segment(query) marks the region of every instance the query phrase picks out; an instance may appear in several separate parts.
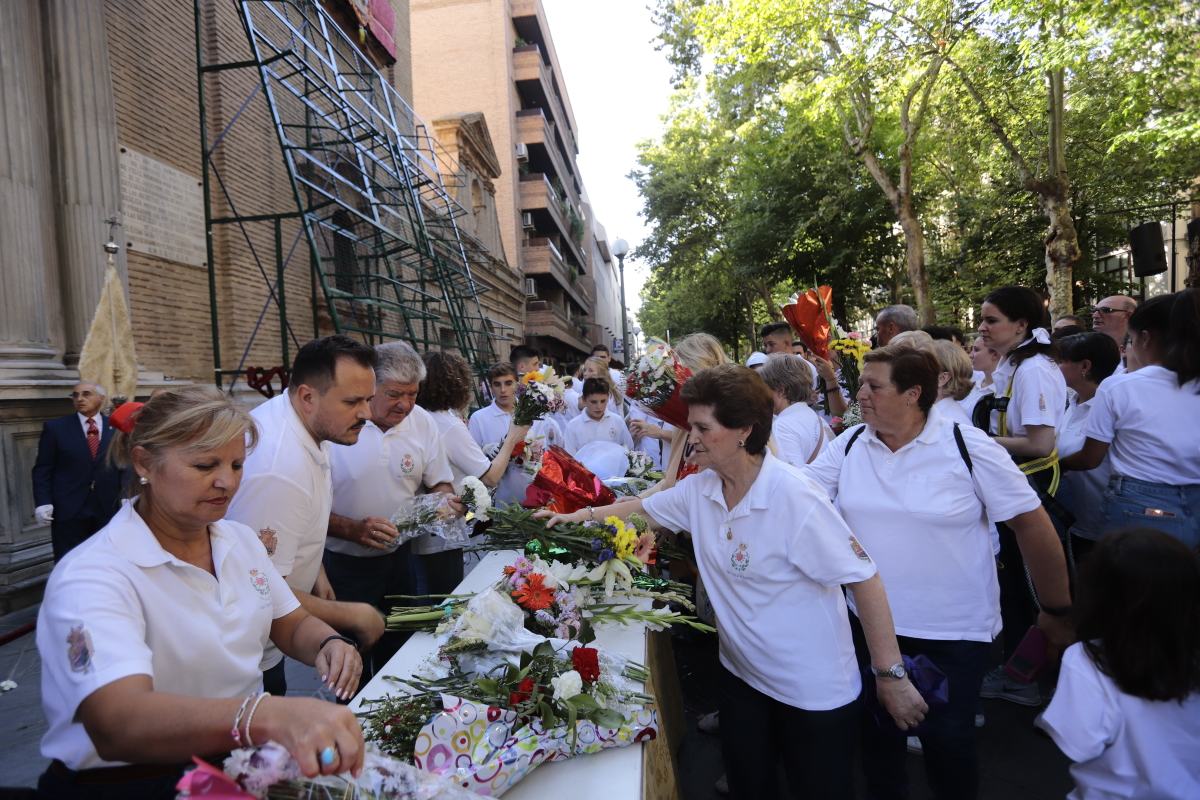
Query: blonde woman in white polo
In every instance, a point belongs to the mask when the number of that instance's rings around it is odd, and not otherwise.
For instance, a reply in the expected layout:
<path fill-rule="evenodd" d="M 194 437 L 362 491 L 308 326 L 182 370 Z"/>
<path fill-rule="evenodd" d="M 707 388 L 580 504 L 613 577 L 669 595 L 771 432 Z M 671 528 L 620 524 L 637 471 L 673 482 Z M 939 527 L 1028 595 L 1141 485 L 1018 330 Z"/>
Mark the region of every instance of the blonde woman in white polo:
<path fill-rule="evenodd" d="M 288 748 L 306 775 L 361 769 L 364 737 L 347 708 L 311 698 L 287 698 L 264 695 L 259 667 L 267 643 L 273 642 L 291 657 L 316 666 L 324 682 L 341 697 L 349 697 L 363 666 L 354 645 L 303 609 L 251 528 L 222 518 L 239 485 L 247 447 L 257 439 L 253 419 L 213 387 L 190 387 L 161 393 L 149 401 L 113 440 L 116 461 L 135 470 L 137 495 L 104 528 L 60 562 L 51 575 L 38 618 L 37 642 L 42 664 L 42 698 L 48 725 L 41 752 L 53 762 L 38 784 L 42 796 L 58 798 L 174 797 L 174 786 L 193 755 L 214 757 L 242 745 L 274 740 Z"/>

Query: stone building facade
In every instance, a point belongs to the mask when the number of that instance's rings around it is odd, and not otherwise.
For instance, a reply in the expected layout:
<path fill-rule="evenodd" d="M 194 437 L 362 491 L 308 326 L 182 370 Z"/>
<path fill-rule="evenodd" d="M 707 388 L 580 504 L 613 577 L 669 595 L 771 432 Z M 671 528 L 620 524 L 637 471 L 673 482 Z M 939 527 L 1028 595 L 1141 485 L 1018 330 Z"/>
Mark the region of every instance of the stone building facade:
<path fill-rule="evenodd" d="M 48 529 L 34 520 L 30 474 L 43 421 L 72 412 L 67 396 L 78 377 L 76 365 L 103 283 L 109 218 L 119 219 L 117 265 L 127 289 L 139 370 L 139 395 L 177 382 L 214 382 L 214 369 L 281 366 L 300 343 L 331 329 L 294 219 L 281 225 L 279 240 L 290 257 L 281 275 L 286 314 L 273 305 L 276 235 L 271 224 L 214 225 L 212 285 L 205 247 L 197 51 L 208 64 L 245 58 L 248 46 L 236 3 L 220 0 L 163 3 L 158 0 L 9 0 L 0 5 L 0 250 L 0 469 L 0 612 L 36 600 L 52 564 Z M 226 195 L 241 186 L 239 214 L 277 210 L 292 191 L 254 70 L 206 75 L 204 108 L 209 138 L 224 137 L 211 160 L 225 182 L 210 186 L 214 217 L 231 212 Z M 359 41 L 401 97 L 412 99 L 408 0 L 328 0 L 323 4 L 349 34 L 347 41 Z M 519 334 L 523 304 L 520 281 L 508 264 L 486 202 L 468 223 L 474 277 L 491 290 L 483 297 L 489 315 Z M 463 139 L 443 168 L 475 175 L 483 193 L 498 174 L 486 128 L 456 121 L 442 127 Z M 209 292 L 218 306 L 221 325 L 214 337 Z M 355 14 L 368 7 L 369 21 Z"/>
<path fill-rule="evenodd" d="M 417 113 L 429 119 L 470 110 L 481 112 L 493 137 L 499 165 L 495 195 L 504 250 L 521 280 L 526 303 L 524 327 L 516 336 L 541 348 L 552 363 L 578 364 L 596 342 L 613 343 L 605 328 L 613 328 L 612 320 L 597 317 L 598 304 L 610 316 L 611 303 L 599 304 L 597 270 L 608 270 L 601 282 L 608 293 L 613 269 L 606 249 L 595 242 L 604 230 L 594 218 L 576 159 L 578 130 L 541 0 L 411 0 L 411 24 L 414 70 L 414 103 Z"/>

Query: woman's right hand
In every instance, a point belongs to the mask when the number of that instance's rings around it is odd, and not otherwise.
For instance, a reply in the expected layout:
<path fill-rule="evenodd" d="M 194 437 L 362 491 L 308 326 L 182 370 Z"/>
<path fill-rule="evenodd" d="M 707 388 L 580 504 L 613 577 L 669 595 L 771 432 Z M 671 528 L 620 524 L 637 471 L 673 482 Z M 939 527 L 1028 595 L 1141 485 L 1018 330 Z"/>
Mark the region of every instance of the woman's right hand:
<path fill-rule="evenodd" d="M 527 437 L 532 425 L 518 425 L 510 420 L 510 422 L 508 434 L 513 436 L 516 441 L 523 441 Z"/>
<path fill-rule="evenodd" d="M 551 528 L 561 523 L 579 523 L 583 522 L 582 511 L 577 511 L 570 514 L 559 514 L 546 509 L 542 509 L 534 512 L 533 517 L 536 519 L 547 519 L 546 527 Z"/>
<path fill-rule="evenodd" d="M 334 774 L 349 771 L 357 778 L 363 766 L 365 748 L 362 730 L 355 716 L 347 707 L 312 698 L 288 697 L 268 697 L 263 699 L 254 715 L 251 737 L 256 742 L 276 741 L 289 751 L 306 777 L 313 777 L 319 774 Z M 330 763 L 324 763 L 321 758 L 321 751 L 333 747 L 334 757 Z"/>

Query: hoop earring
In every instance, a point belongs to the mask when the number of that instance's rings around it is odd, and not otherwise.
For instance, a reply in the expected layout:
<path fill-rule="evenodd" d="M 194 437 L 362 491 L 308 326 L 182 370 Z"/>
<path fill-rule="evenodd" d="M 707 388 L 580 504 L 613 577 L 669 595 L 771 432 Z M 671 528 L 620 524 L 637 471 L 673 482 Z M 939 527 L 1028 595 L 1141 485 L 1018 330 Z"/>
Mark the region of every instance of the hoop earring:
<path fill-rule="evenodd" d="M 744 448 L 745 446 L 745 440 L 739 440 L 738 445 L 739 448 Z"/>

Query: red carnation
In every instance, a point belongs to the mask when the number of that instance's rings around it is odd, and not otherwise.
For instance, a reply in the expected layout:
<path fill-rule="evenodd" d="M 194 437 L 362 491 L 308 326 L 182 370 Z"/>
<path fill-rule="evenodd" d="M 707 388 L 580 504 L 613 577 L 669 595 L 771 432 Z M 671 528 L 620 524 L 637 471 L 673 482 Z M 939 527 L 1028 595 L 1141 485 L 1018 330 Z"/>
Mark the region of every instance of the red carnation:
<path fill-rule="evenodd" d="M 509 702 L 510 706 L 515 706 L 527 700 L 531 697 L 535 684 L 532 678 L 526 676 L 519 684 L 515 692 L 510 693 Z"/>
<path fill-rule="evenodd" d="M 572 651 L 572 661 L 574 669 L 578 672 L 585 683 L 591 684 L 596 682 L 600 676 L 600 670 L 598 662 L 598 652 L 595 648 L 577 647 Z"/>

